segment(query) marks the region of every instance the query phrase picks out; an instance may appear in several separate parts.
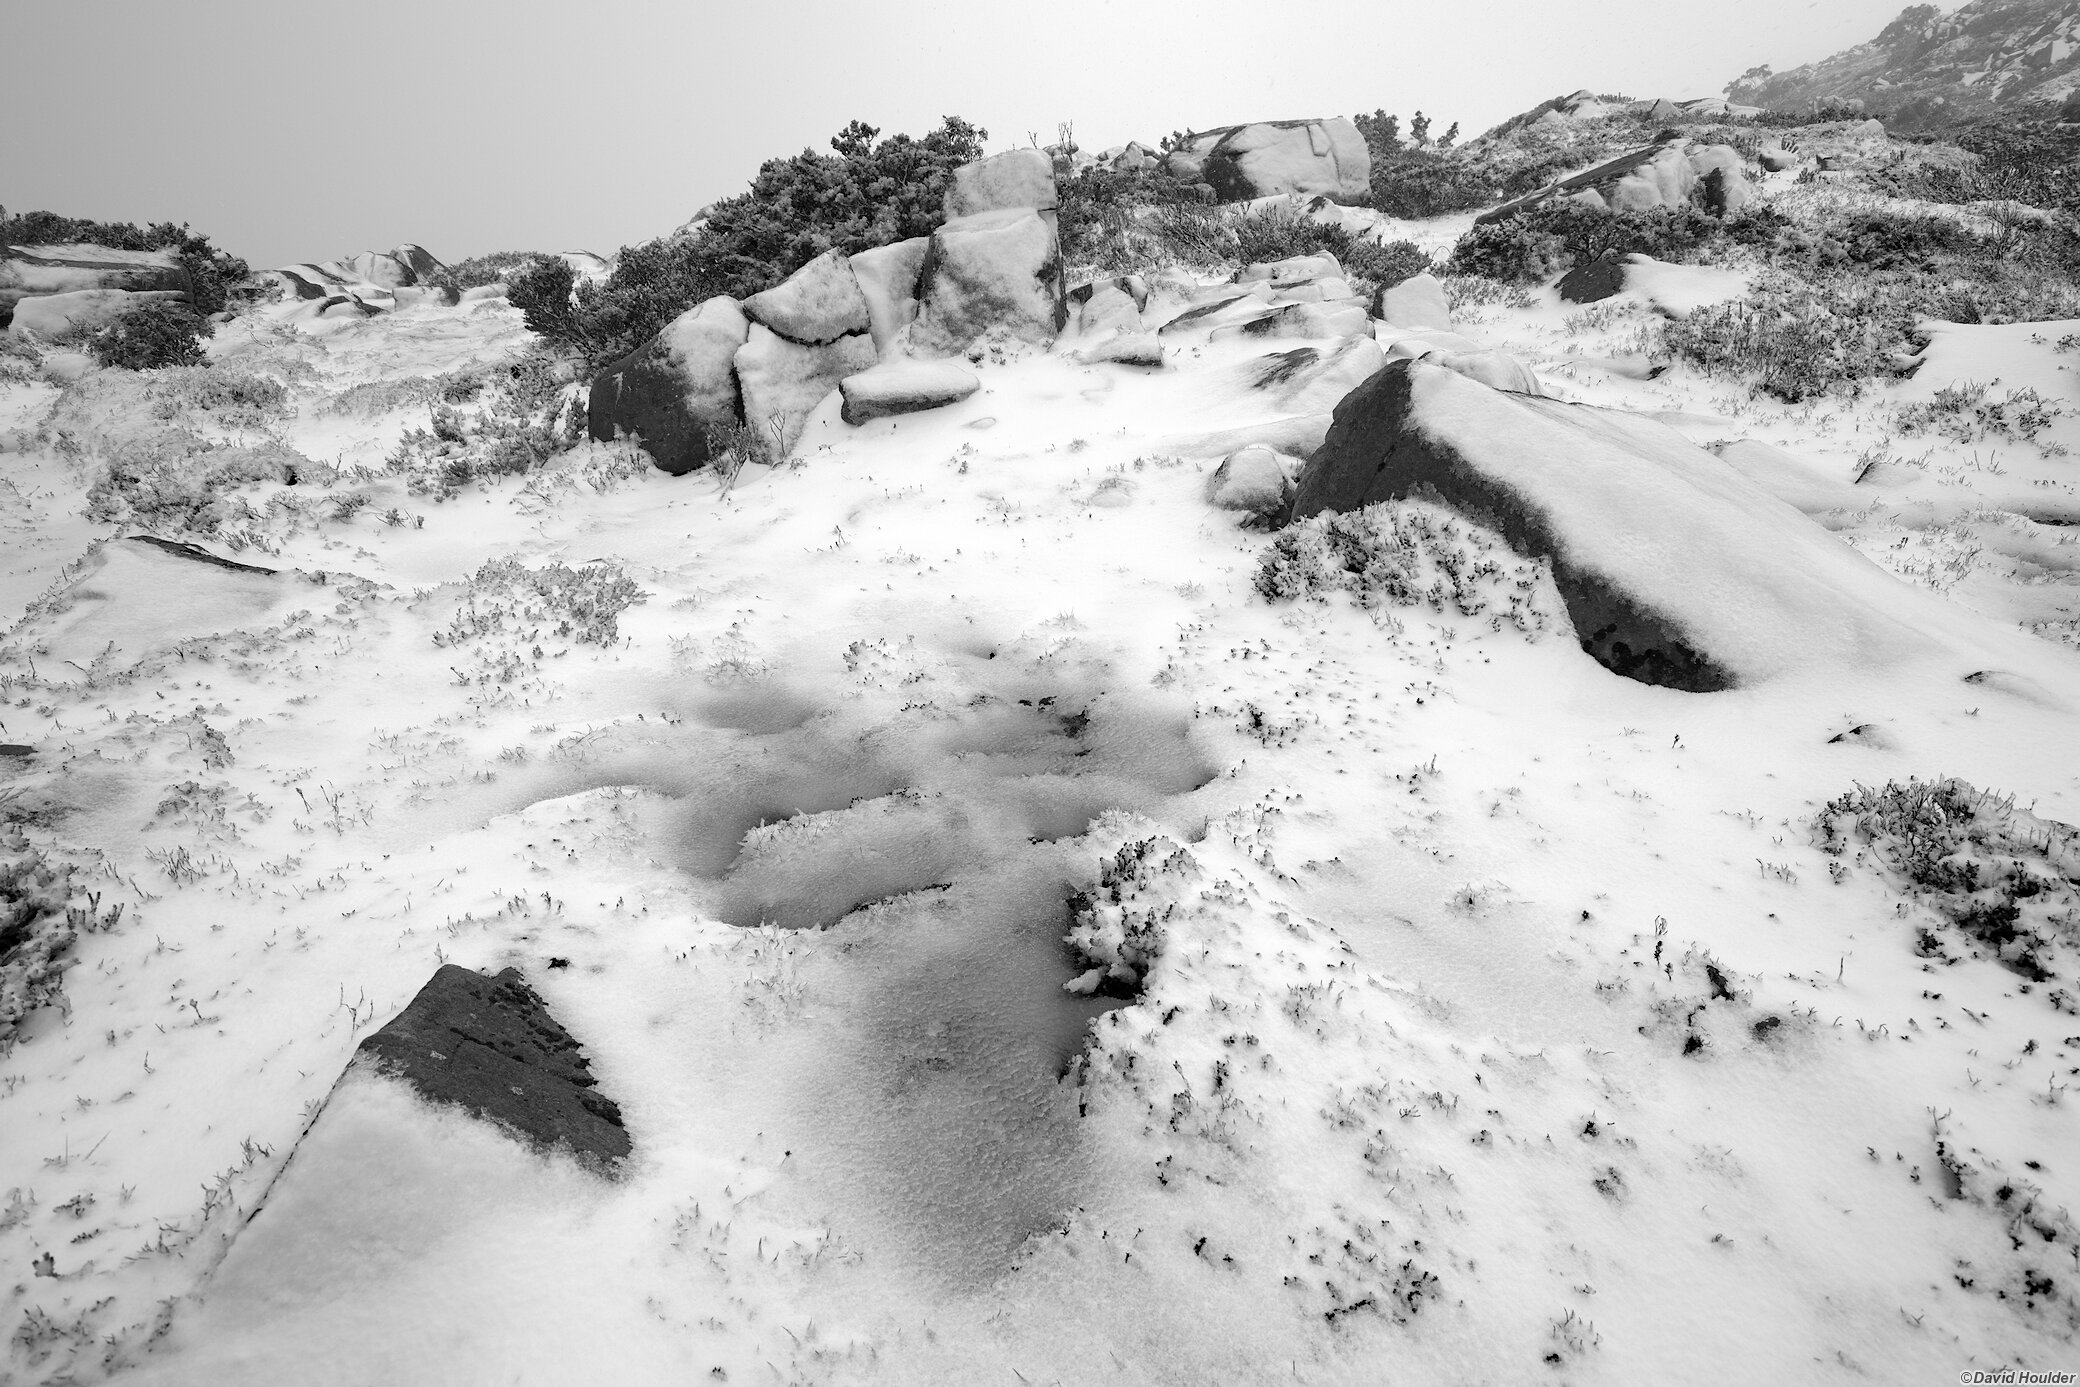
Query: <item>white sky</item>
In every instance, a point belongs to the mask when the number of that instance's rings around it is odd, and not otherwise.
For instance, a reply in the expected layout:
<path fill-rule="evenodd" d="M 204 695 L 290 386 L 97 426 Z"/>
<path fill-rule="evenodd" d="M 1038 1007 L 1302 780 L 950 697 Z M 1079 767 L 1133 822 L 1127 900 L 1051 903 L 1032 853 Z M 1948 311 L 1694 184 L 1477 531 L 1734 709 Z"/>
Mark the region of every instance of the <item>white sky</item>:
<path fill-rule="evenodd" d="M 7 8 L 7 78 L 0 86 L 0 205 L 116 220 L 183 220 L 262 267 L 417 240 L 445 260 L 498 249 L 611 249 L 669 231 L 707 200 L 741 190 L 763 159 L 817 147 L 854 117 L 891 132 L 920 133 L 955 113 L 987 128 L 992 149 L 1052 138 L 1066 120 L 1087 148 L 1253 119 L 1421 109 L 1472 134 L 1551 96 L 1580 87 L 1677 98 L 1710 94 L 1757 62 L 1785 69 L 1874 37 L 1902 0 L 1593 0 L 1507 0 L 1422 6 L 1401 0 L 1305 0 L 1272 8 L 1217 0 L 1185 7 L 1100 0 L 734 3 L 603 0 L 567 7 L 527 0 L 365 1 L 350 7 L 229 0 L 75 0 Z"/>

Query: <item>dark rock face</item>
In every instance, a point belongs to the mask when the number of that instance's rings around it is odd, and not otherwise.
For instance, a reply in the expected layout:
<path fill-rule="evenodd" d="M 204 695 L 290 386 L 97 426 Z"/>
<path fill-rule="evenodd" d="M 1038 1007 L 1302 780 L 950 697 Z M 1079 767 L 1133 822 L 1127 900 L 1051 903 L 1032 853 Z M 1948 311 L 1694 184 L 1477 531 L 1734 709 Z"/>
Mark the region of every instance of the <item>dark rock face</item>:
<path fill-rule="evenodd" d="M 273 576 L 277 570 L 242 563 L 214 554 L 191 543 L 170 540 L 148 535 L 129 536 L 129 542 L 149 546 L 173 557 L 223 568 L 231 571 L 253 573 Z"/>
<path fill-rule="evenodd" d="M 1663 614 L 1580 559 L 1543 507 L 1467 456 L 1452 438 L 1454 421 L 1426 419 L 1416 399 L 1419 373 L 1443 369 L 1407 361 L 1391 363 L 1337 406 L 1329 434 L 1302 476 L 1291 514 L 1297 520 L 1327 511 L 1347 512 L 1392 499 L 1429 495 L 1498 530 L 1518 552 L 1552 560 L 1555 580 L 1585 651 L 1612 672 L 1646 683 L 1700 693 L 1731 687 L 1734 679 L 1691 643 L 1691 637 Z M 1538 399 L 1536 408 L 1578 408 Z M 1492 392 L 1497 402 L 1523 399 Z"/>
<path fill-rule="evenodd" d="M 636 435 L 661 470 L 680 476 L 709 462 L 708 427 L 738 424 L 745 418 L 734 356 L 746 341 L 750 324 L 734 299 L 717 296 L 687 311 L 652 339 L 626 357 L 601 369 L 590 386 L 588 422 L 591 437 L 609 443 L 619 434 Z"/>
<path fill-rule="evenodd" d="M 355 1057 L 407 1082 L 431 1101 L 462 1106 L 478 1117 L 500 1124 L 536 1148 L 566 1147 L 586 1163 L 613 1168 L 632 1148 L 617 1105 L 599 1093 L 578 1043 L 558 1024 L 519 973 L 511 967 L 492 977 L 453 964 L 442 966 L 400 1015 L 362 1042 Z"/>
<path fill-rule="evenodd" d="M 1560 297 L 1566 302 L 1587 304 L 1605 300 L 1625 290 L 1625 258 L 1614 251 L 1606 250 L 1592 260 L 1572 267 L 1558 282 Z"/>

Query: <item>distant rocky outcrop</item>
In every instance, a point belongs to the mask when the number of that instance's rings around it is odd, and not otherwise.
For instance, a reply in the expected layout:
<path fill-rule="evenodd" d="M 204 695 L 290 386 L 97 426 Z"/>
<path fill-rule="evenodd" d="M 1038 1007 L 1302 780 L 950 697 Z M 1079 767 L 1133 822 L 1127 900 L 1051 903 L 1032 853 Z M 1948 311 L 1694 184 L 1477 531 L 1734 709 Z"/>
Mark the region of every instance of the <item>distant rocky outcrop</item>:
<path fill-rule="evenodd" d="M 442 966 L 401 1013 L 359 1045 L 354 1061 L 406 1082 L 428 1101 L 461 1107 L 539 1149 L 565 1149 L 587 1163 L 612 1169 L 632 1151 L 618 1106 L 599 1092 L 582 1050 L 516 970 L 509 968 L 493 977 L 451 964 Z"/>
<path fill-rule="evenodd" d="M 173 251 L 124 251 L 90 243 L 34 246 L 0 245 L 0 322 L 13 337 L 44 336 L 91 329 L 120 316 L 143 301 L 154 300 L 192 301 L 193 285 L 189 274 Z"/>
<path fill-rule="evenodd" d="M 1280 194 L 1322 195 L 1339 198 L 1360 198 L 1370 191 L 1371 157 L 1366 143 L 1349 118 L 1290 120 L 1252 123 L 1197 133 L 1166 157 L 1165 169 L 1186 182 L 1208 184 L 1220 200 L 1233 202 Z"/>
<path fill-rule="evenodd" d="M 1677 136 L 1628 152 L 1595 167 L 1488 210 L 1475 219 L 1482 225 L 1502 221 L 1560 199 L 1612 210 L 1637 210 L 1698 204 L 1722 214 L 1746 206 L 1755 197 L 1739 154 L 1727 145 L 1695 145 Z"/>
<path fill-rule="evenodd" d="M 423 303 L 455 304 L 460 298 L 454 290 L 432 283 L 446 267 L 423 246 L 404 242 L 389 252 L 362 251 L 327 262 L 304 262 L 278 268 L 271 272 L 281 288 L 283 302 L 309 301 L 319 317 L 343 314 L 366 316 Z"/>
<path fill-rule="evenodd" d="M 1931 128 L 1968 119 L 2035 108 L 2048 114 L 2080 87 L 2080 4 L 2073 0 L 1975 0 L 1946 15 L 1934 3 L 1908 7 L 1871 40 L 1814 63 L 1777 74 L 1764 66 L 1742 75 L 1725 88 L 1733 100 L 1801 114 L 1831 105 L 1848 105 L 1903 128 Z"/>
<path fill-rule="evenodd" d="M 1411 496 L 1430 496 L 1500 531 L 1518 552 L 1548 559 L 1583 648 L 1613 671 L 1641 681 L 1695 692 L 1772 677 L 1814 657 L 1876 663 L 1920 647 L 1921 637 L 1887 610 L 1892 578 L 1667 426 L 1641 416 L 1494 389 L 1426 360 L 1392 362 L 1336 405 L 1333 424 L 1301 479 L 1291 515 L 1296 519 Z"/>

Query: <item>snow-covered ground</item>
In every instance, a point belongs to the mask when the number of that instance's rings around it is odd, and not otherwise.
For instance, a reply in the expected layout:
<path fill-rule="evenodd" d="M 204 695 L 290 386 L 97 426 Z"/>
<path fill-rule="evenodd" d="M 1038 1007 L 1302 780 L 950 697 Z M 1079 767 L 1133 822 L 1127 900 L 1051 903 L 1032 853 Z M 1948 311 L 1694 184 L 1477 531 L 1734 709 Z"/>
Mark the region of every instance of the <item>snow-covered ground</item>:
<path fill-rule="evenodd" d="M 4 610 L 0 740 L 39 749 L 0 768 L 0 795 L 37 841 L 74 858 L 120 921 L 80 937 L 62 1007 L 36 1012 L 0 1066 L 0 1322 L 11 1336 L 1 1376 L 172 1382 L 1914 1382 L 2003 1365 L 2077 1368 L 2080 1027 L 2070 977 L 2032 984 L 1992 959 L 1916 952 L 1932 913 L 1868 856 L 1823 853 L 1815 814 L 1853 786 L 1953 775 L 2067 825 L 2080 810 L 2080 418 L 2023 438 L 1900 433 L 1901 410 L 1966 381 L 2073 404 L 2071 324 L 1940 328 L 1917 375 L 1854 401 L 1764 407 L 1730 382 L 1628 369 L 1651 310 L 1635 298 L 1579 309 L 1547 300 L 1460 311 L 1459 330 L 1534 366 L 1553 395 L 1655 414 L 1888 570 L 1884 611 L 1932 638 L 1867 665 L 1818 649 L 1735 691 L 1688 694 L 1619 679 L 1580 652 L 1560 616 L 1531 636 L 1478 614 L 1262 598 L 1252 582 L 1269 539 L 1203 499 L 1210 459 L 1178 443 L 1276 414 L 1234 383 L 1262 344 L 1186 339 L 1161 373 L 1012 351 L 962 405 L 848 428 L 828 400 L 786 466 L 669 478 L 602 444 L 438 502 L 373 469 L 426 409 L 326 412 L 343 391 L 499 359 L 526 337 L 501 301 L 291 330 L 258 313 L 224 329 L 212 356 L 291 377 L 287 446 L 348 469 L 315 504 L 253 501 L 252 575 L 121 542 L 80 517 L 112 395 L 30 382 L 0 388 Z M 635 1144 L 625 1177 L 610 1182 L 372 1079 L 334 1085 L 358 1041 L 400 1009 L 442 962 L 521 970 L 583 1047 Z M 1134 1001 L 1082 996 L 1063 937 L 1078 890 L 1162 917 L 1162 947 Z M 613 565 L 643 592 L 614 628 L 558 628 L 553 566 Z M 1653 294 L 1695 303 L 1740 283 L 1668 271 Z"/>

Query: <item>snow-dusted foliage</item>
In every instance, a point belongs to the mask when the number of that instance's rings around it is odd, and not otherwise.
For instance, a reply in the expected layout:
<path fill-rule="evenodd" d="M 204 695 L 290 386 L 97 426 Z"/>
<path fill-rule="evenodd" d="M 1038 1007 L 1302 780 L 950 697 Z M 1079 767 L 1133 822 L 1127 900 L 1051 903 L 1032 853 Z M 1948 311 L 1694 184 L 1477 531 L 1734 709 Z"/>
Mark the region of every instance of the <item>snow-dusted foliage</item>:
<path fill-rule="evenodd" d="M 1471 617 L 1486 615 L 1494 630 L 1506 625 L 1535 638 L 1550 625 L 1559 606 L 1548 562 L 1521 558 L 1497 534 L 1433 502 L 1403 501 L 1369 506 L 1349 514 L 1329 513 L 1303 521 L 1281 531 L 1261 556 L 1254 581 L 1257 592 L 1272 603 L 1320 597 L 1332 591 L 1348 591 L 1359 606 L 1388 621 L 1393 608 L 1419 607 Z"/>
<path fill-rule="evenodd" d="M 1135 996 L 1166 949 L 1168 923 L 1177 913 L 1180 894 L 1201 875 L 1190 852 L 1166 836 L 1156 835 L 1129 841 L 1103 862 L 1096 888 L 1076 894 L 1071 903 L 1073 922 L 1066 939 L 1084 970 L 1064 986 L 1075 993 Z"/>

